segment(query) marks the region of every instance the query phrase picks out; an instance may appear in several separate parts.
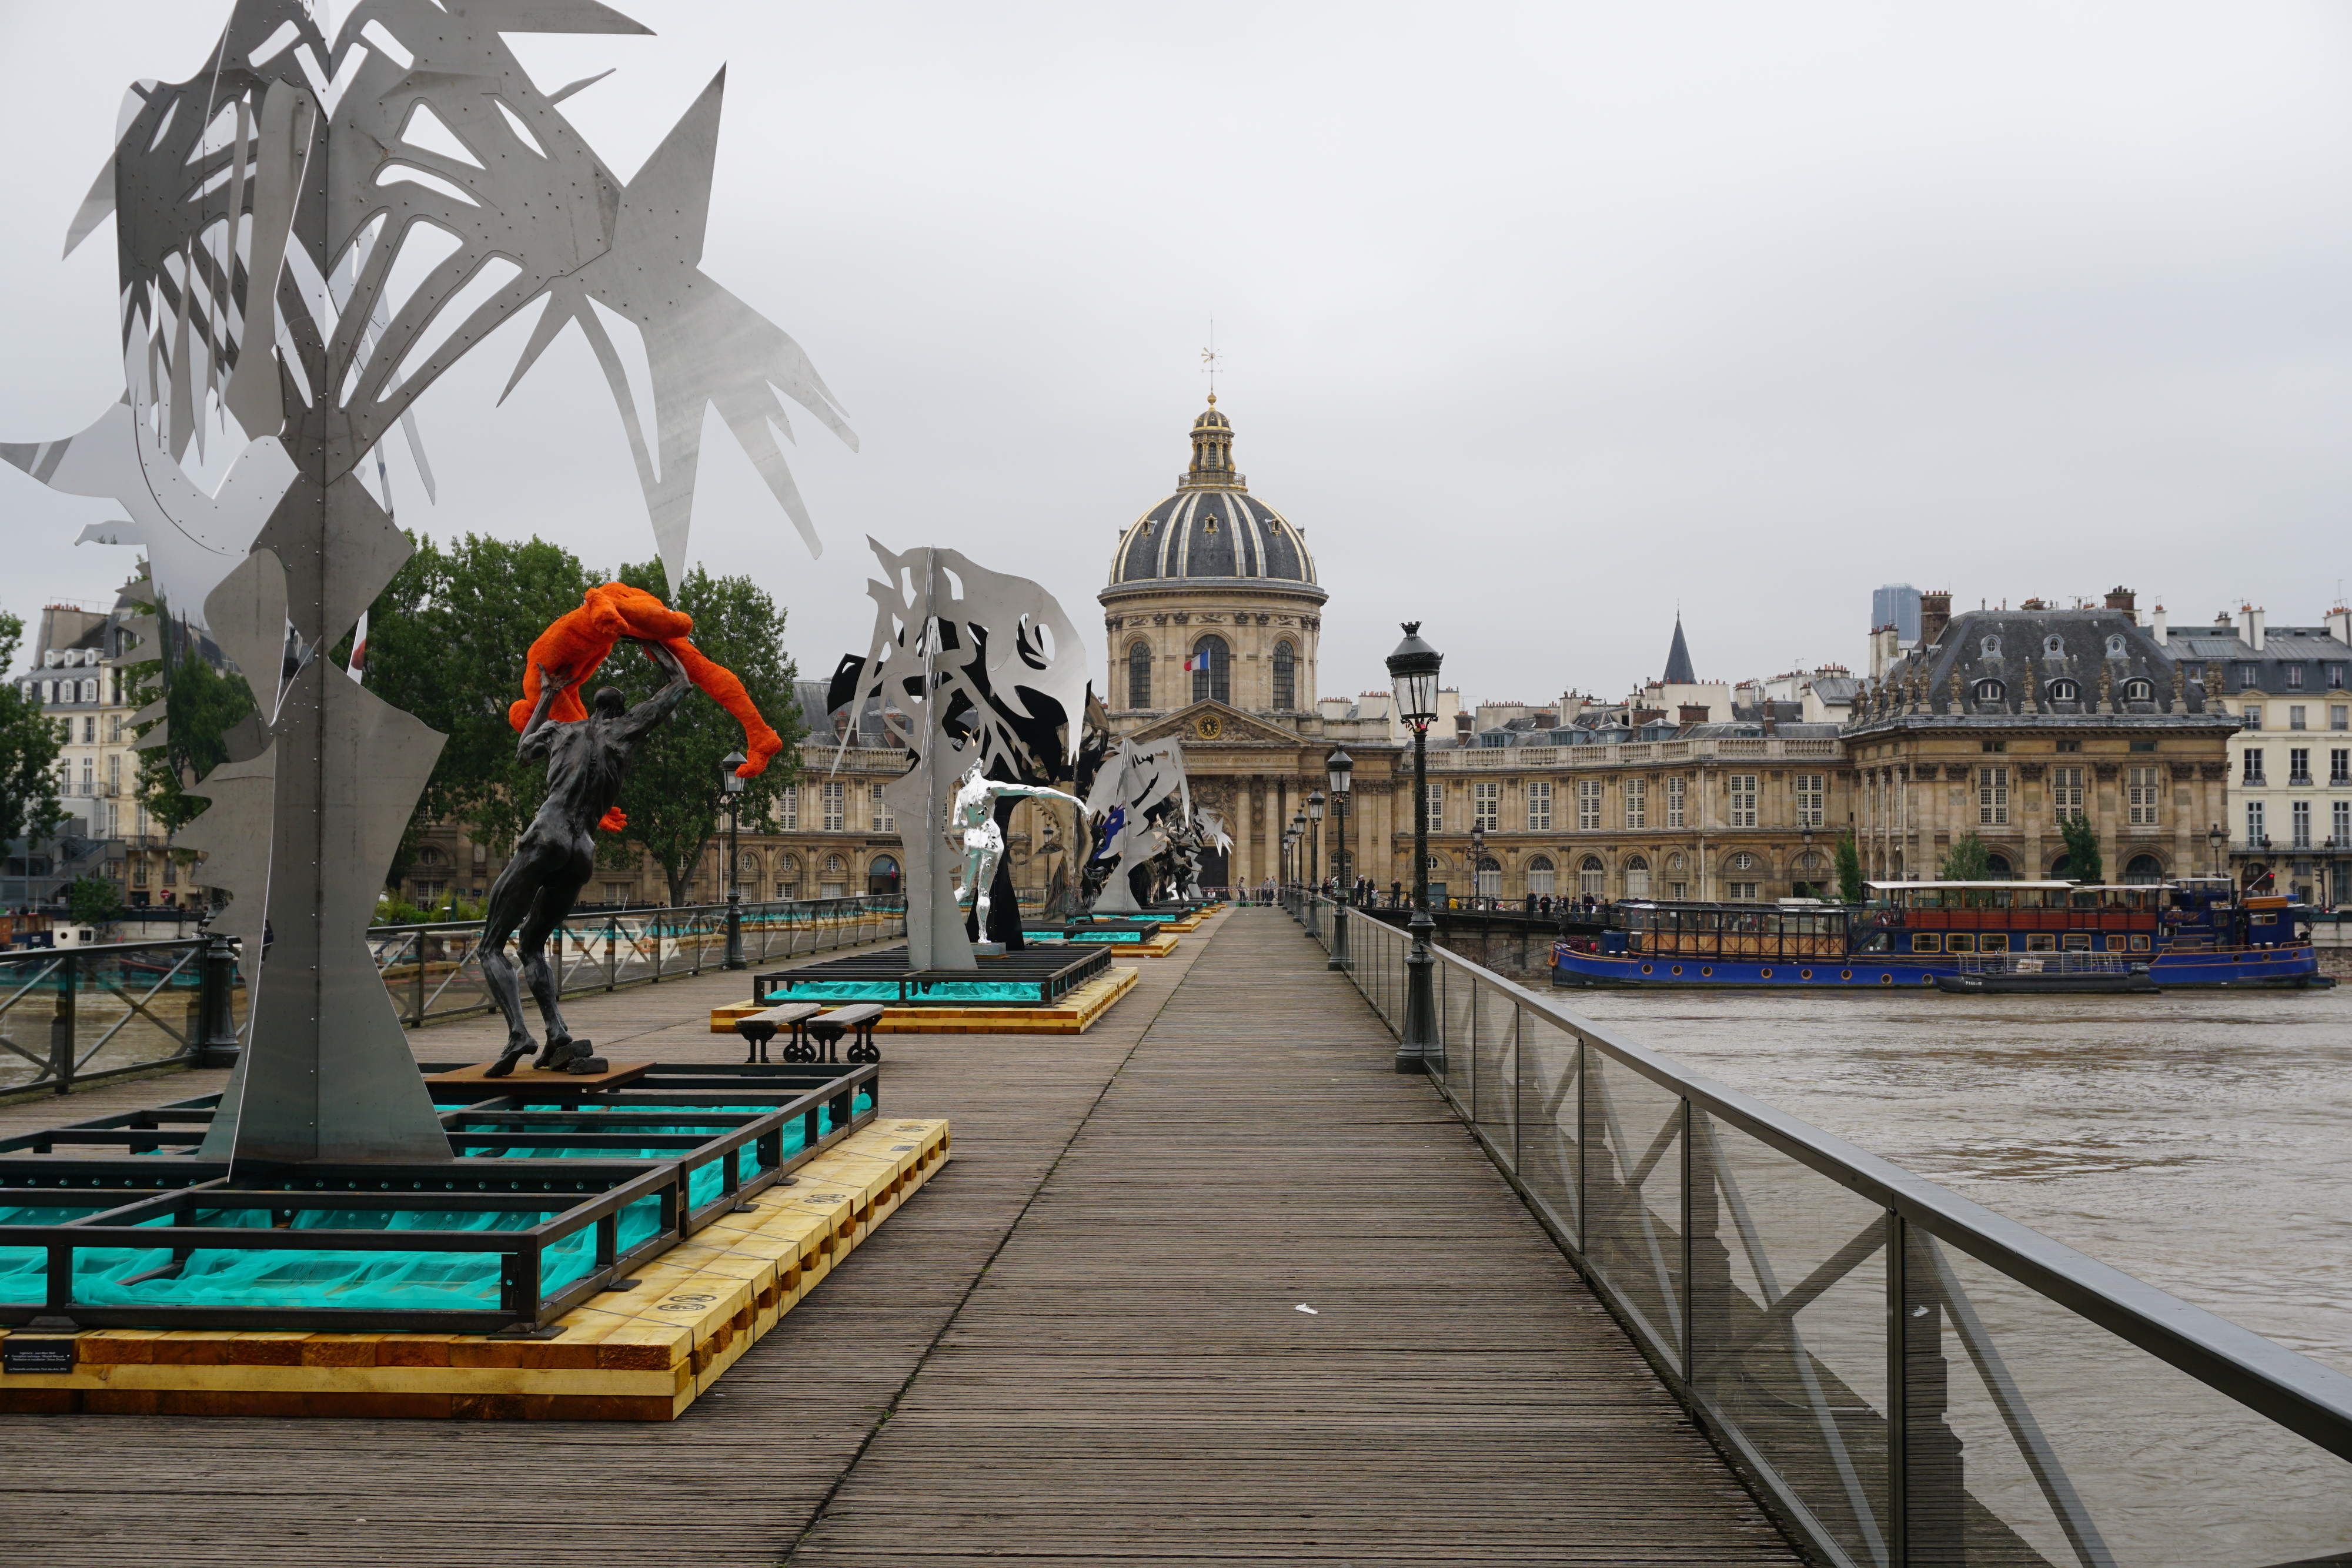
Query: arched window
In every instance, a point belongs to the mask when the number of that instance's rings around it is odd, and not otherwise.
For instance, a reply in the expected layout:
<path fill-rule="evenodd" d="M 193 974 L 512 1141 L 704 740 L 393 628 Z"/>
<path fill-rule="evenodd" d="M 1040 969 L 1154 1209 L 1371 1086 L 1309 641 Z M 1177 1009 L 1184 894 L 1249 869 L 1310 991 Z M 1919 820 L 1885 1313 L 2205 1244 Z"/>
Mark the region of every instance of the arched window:
<path fill-rule="evenodd" d="M 1537 856 L 1529 861 L 1528 868 L 1528 892 L 1533 896 L 1545 897 L 1553 894 L 1555 884 L 1555 867 L 1553 862 L 1547 856 Z"/>
<path fill-rule="evenodd" d="M 839 854 L 829 854 L 825 859 L 824 865 L 824 872 L 829 874 L 837 874 L 845 870 L 845 863 Z"/>
<path fill-rule="evenodd" d="M 788 853 L 779 857 L 778 871 L 780 874 L 788 875 L 796 873 L 799 869 L 796 857 Z"/>
<path fill-rule="evenodd" d="M 1283 713 L 1292 711 L 1297 708 L 1296 674 L 1296 653 L 1292 643 L 1286 639 L 1276 643 L 1273 654 L 1273 708 Z"/>
<path fill-rule="evenodd" d="M 2014 879 L 2015 873 L 2011 863 L 2005 855 L 1995 853 L 1988 856 L 1988 873 L 1990 880 L 2002 881 Z"/>
<path fill-rule="evenodd" d="M 2124 683 L 2123 694 L 2125 701 L 2138 702 L 2153 701 L 2153 686 L 2147 679 L 2135 677 Z"/>
<path fill-rule="evenodd" d="M 1475 878 L 1475 893 L 1485 897 L 1499 897 L 1502 891 L 1502 877 L 1500 863 L 1492 857 L 1482 857 L 1477 862 Z"/>
<path fill-rule="evenodd" d="M 1637 854 L 1628 858 L 1625 863 L 1625 893 L 1629 899 L 1648 898 L 1651 893 L 1651 878 L 1650 868 L 1645 857 Z"/>
<path fill-rule="evenodd" d="M 1730 858 L 1729 865 L 1732 870 L 1744 872 L 1753 869 L 1758 862 L 1753 854 L 1744 852 L 1734 853 Z"/>
<path fill-rule="evenodd" d="M 739 872 L 752 873 L 756 873 L 760 864 L 759 856 L 756 852 L 746 851 L 739 852 L 737 863 Z"/>
<path fill-rule="evenodd" d="M 2164 869 L 2156 856 L 2143 853 L 2133 857 L 2127 863 L 2124 872 L 2123 880 L 2126 883 L 2145 885 L 2160 883 L 2164 879 Z"/>
<path fill-rule="evenodd" d="M 2046 693 L 2049 699 L 2054 702 L 2069 702 L 2079 701 L 2081 693 L 2079 684 L 2073 679 L 2061 677 L 2049 682 L 2046 688 Z"/>
<path fill-rule="evenodd" d="M 1973 688 L 1973 699 L 1979 703 L 2000 703 L 2004 699 L 2005 689 L 2001 682 L 1990 678 L 1976 682 Z"/>
<path fill-rule="evenodd" d="M 1192 701 L 1212 700 L 1230 703 L 1229 647 L 1222 637 L 1211 633 L 1199 639 L 1187 664 L 1192 676 Z"/>
<path fill-rule="evenodd" d="M 876 856 L 868 865 L 868 894 L 878 896 L 895 896 L 899 891 L 900 868 L 894 857 L 886 854 Z"/>
<path fill-rule="evenodd" d="M 1586 855 L 1580 863 L 1579 870 L 1580 894 L 1595 897 L 1601 896 L 1605 890 L 1605 869 L 1601 861 L 1596 856 Z"/>
<path fill-rule="evenodd" d="M 1132 709 L 1148 709 L 1151 705 L 1151 650 L 1147 643 L 1139 640 L 1128 649 L 1128 706 Z"/>

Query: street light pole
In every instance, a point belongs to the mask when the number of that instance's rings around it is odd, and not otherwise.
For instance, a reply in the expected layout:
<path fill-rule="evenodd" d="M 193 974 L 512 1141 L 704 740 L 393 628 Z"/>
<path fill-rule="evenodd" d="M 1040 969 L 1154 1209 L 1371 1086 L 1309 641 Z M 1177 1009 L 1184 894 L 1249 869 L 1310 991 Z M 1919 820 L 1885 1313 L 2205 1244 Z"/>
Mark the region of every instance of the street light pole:
<path fill-rule="evenodd" d="M 732 751 L 721 761 L 723 786 L 730 816 L 728 846 L 728 904 L 724 967 L 731 971 L 746 968 L 742 941 L 740 878 L 740 804 L 746 782 L 736 771 L 748 761 L 740 750 Z"/>
<path fill-rule="evenodd" d="M 1399 717 L 1412 728 L 1414 738 L 1413 795 L 1413 910 L 1408 927 L 1413 942 L 1406 961 L 1408 989 L 1404 1023 L 1394 1064 L 1398 1072 L 1445 1071 L 1446 1058 L 1438 1030 L 1433 993 L 1433 962 L 1427 939 L 1435 927 L 1428 911 L 1426 773 L 1426 729 L 1436 716 L 1437 680 L 1444 656 L 1419 636 L 1420 622 L 1403 622 L 1404 639 L 1387 659 Z"/>
<path fill-rule="evenodd" d="M 1319 936 L 1316 909 L 1316 900 L 1319 894 L 1320 875 L 1319 844 L 1321 825 L 1327 800 L 1319 789 L 1308 794 L 1306 804 L 1309 823 L 1307 841 L 1309 866 L 1307 882 L 1306 934 L 1310 936 Z"/>
<path fill-rule="evenodd" d="M 1340 894 L 1332 913 L 1332 933 L 1326 969 L 1344 970 L 1349 967 L 1349 906 L 1352 896 L 1346 831 L 1351 787 L 1352 759 L 1343 748 L 1335 750 L 1327 760 L 1327 772 L 1335 816 L 1334 876 Z"/>

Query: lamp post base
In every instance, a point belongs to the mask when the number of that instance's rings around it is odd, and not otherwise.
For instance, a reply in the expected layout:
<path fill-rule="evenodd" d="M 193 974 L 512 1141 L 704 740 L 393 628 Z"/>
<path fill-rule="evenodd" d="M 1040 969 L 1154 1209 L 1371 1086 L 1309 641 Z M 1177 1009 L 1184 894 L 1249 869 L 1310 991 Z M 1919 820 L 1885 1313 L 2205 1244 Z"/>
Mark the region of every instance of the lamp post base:
<path fill-rule="evenodd" d="M 730 970 L 741 970 L 747 967 L 743 953 L 741 921 L 741 896 L 739 891 L 730 891 L 728 904 L 724 968 Z"/>
<path fill-rule="evenodd" d="M 1348 917 L 1345 906 L 1334 904 L 1331 914 L 1331 941 L 1327 960 L 1327 970 L 1345 970 L 1350 967 L 1350 963 L 1348 942 Z"/>
<path fill-rule="evenodd" d="M 1425 910 L 1416 910 L 1410 928 L 1413 936 L 1413 947 L 1406 958 L 1407 993 L 1404 1024 L 1394 1066 L 1399 1072 L 1424 1071 L 1444 1074 L 1448 1066 L 1436 1013 L 1433 981 L 1434 960 L 1428 948 L 1425 934 L 1435 927 Z"/>

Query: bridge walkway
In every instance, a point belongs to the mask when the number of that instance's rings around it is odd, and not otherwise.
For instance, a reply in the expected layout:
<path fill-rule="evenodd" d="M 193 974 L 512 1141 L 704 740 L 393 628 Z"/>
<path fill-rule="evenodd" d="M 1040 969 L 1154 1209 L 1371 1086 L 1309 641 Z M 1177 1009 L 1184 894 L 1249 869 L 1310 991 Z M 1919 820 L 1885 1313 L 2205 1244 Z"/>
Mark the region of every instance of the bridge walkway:
<path fill-rule="evenodd" d="M 165 1553 L 179 1564 L 304 1565 L 334 1559 L 426 1568 L 693 1562 L 699 1568 L 1033 1559 L 1066 1568 L 1087 1564 L 1792 1563 L 1797 1562 L 1423 1081 L 1395 1076 L 1381 1023 L 1278 910 L 1226 913 L 1163 959 L 1139 961 L 1141 983 L 1083 1037 L 885 1036 L 887 1108 L 955 1119 L 956 1159 L 679 1421 L 667 1426 L 70 1416 L 0 1421 L 10 1505 L 0 1511 L 0 1562 L 109 1566 Z M 707 1009 L 744 993 L 744 976 L 716 973 L 566 1002 L 574 1028 L 615 1059 L 732 1060 L 736 1041 L 708 1033 Z M 197 1071 L 0 1109 L 0 1128 L 17 1130 L 211 1092 L 226 1075 Z M 415 1031 L 421 1059 L 467 1060 L 494 1053 L 500 1030 L 479 1018 Z"/>

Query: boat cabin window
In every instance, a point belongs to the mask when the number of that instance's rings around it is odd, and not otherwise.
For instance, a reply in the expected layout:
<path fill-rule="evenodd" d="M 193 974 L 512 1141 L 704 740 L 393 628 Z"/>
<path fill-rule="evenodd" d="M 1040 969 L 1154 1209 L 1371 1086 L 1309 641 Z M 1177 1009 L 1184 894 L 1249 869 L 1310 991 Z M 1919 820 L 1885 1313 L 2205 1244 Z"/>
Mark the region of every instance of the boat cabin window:
<path fill-rule="evenodd" d="M 2075 932 L 2063 934 L 2063 950 L 2071 952 L 2087 952 L 2091 950 L 2091 934 Z"/>
<path fill-rule="evenodd" d="M 1948 933 L 1946 945 L 1948 951 L 1955 953 L 1975 952 L 1975 937 L 1972 933 Z"/>
<path fill-rule="evenodd" d="M 1915 953 L 1931 953 L 1940 951 L 1943 946 L 1940 934 L 1921 932 L 1913 934 L 1911 950 Z"/>

